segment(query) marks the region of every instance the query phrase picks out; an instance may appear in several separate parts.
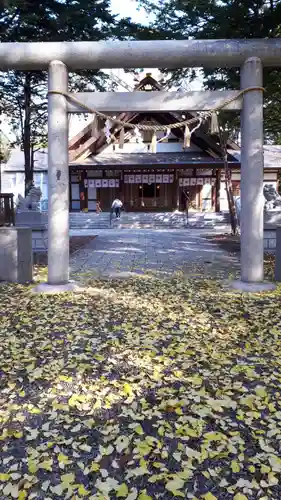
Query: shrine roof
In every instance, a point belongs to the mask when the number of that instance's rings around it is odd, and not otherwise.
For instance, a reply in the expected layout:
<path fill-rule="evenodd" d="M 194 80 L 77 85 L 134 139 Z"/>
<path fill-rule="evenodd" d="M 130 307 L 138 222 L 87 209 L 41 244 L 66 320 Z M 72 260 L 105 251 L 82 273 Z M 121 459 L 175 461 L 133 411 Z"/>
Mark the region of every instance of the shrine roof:
<path fill-rule="evenodd" d="M 214 158 L 206 154 L 194 152 L 170 153 L 124 153 L 114 152 L 107 154 L 103 153 L 91 156 L 82 162 L 78 162 L 80 161 L 69 163 L 72 168 L 82 167 L 86 168 L 92 167 L 110 168 L 123 167 L 144 168 L 147 166 L 159 168 L 160 167 L 173 168 L 189 166 L 196 168 L 201 166 L 214 168 L 215 166 L 223 167 L 223 160 L 218 158 Z M 230 161 L 230 165 L 239 167 L 239 161 Z"/>

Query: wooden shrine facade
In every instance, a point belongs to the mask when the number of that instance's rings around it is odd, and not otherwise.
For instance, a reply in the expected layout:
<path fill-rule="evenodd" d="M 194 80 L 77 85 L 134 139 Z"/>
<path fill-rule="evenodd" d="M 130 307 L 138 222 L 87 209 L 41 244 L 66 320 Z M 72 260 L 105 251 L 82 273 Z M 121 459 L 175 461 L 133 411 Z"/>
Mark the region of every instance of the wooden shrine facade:
<path fill-rule="evenodd" d="M 70 211 L 95 211 L 97 202 L 99 202 L 101 209 L 105 211 L 109 210 L 114 198 L 118 197 L 122 200 L 127 211 L 168 211 L 185 209 L 185 192 L 189 193 L 191 208 L 198 210 L 219 211 L 221 178 L 220 171 L 216 169 L 196 169 L 192 168 L 182 169 L 176 169 L 172 165 L 167 169 L 157 169 L 153 168 L 145 169 L 106 170 L 76 169 L 71 171 L 70 198 Z"/>
<path fill-rule="evenodd" d="M 103 123 L 97 118 L 71 140 L 69 146 L 70 168 L 70 211 L 95 211 L 97 201 L 103 210 L 109 210 L 115 196 L 121 197 L 127 211 L 158 211 L 183 210 L 185 206 L 185 191 L 189 192 L 191 207 L 197 210 L 219 210 L 221 193 L 221 171 L 223 167 L 222 152 L 218 143 L 218 138 L 210 135 L 206 129 L 199 129 L 192 135 L 190 148 L 183 150 L 183 130 L 175 128 L 167 140 L 162 141 L 164 135 L 158 134 L 157 153 L 150 153 L 151 134 L 143 133 L 141 144 L 132 131 L 126 132 L 122 148 L 118 143 L 120 129 L 114 128 L 115 144 L 107 145 Z M 121 119 L 136 125 L 140 123 L 168 125 L 179 120 L 179 114 L 160 111 L 156 113 L 125 113 L 118 115 Z M 161 94 L 162 86 L 148 73 L 145 78 L 139 83 L 135 90 Z M 230 153 L 228 159 L 230 168 L 240 171 L 240 162 Z M 236 144 L 232 143 L 228 145 L 232 149 L 239 149 Z"/>

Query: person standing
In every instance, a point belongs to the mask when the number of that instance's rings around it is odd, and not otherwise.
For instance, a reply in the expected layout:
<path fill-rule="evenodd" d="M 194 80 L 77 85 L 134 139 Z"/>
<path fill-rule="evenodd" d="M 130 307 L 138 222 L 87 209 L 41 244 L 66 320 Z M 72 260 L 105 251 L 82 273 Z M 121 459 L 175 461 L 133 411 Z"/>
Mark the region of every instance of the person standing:
<path fill-rule="evenodd" d="M 116 217 L 118 219 L 120 218 L 121 214 L 121 209 L 123 205 L 122 201 L 119 198 L 115 198 L 112 204 L 112 210 L 115 211 Z"/>

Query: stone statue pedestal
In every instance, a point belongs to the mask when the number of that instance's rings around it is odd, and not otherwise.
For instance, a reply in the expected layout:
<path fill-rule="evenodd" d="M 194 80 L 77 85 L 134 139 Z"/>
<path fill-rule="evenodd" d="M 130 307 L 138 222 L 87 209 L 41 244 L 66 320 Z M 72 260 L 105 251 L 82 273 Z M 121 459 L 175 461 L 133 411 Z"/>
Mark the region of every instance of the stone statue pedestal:
<path fill-rule="evenodd" d="M 281 208 L 279 208 L 277 209 L 265 210 L 264 215 L 264 224 L 279 225 L 281 224 Z"/>
<path fill-rule="evenodd" d="M 44 226 L 47 225 L 48 219 L 47 213 L 41 213 L 40 211 L 28 210 L 24 210 L 22 211 L 18 211 L 16 214 L 15 220 L 16 226 L 21 227 L 21 226 L 36 227 L 44 225 Z"/>
<path fill-rule="evenodd" d="M 32 248 L 33 252 L 47 252 L 48 244 L 48 234 L 47 227 L 48 215 L 39 211 L 27 210 L 23 210 L 16 213 L 15 221 L 16 227 L 28 227 L 32 229 Z"/>
<path fill-rule="evenodd" d="M 17 228 L 13 227 L 0 227 L 0 281 L 5 281 L 15 283 L 21 283 L 21 284 L 32 281 L 33 266 L 32 251 L 32 232 L 30 228 L 24 227 Z"/>

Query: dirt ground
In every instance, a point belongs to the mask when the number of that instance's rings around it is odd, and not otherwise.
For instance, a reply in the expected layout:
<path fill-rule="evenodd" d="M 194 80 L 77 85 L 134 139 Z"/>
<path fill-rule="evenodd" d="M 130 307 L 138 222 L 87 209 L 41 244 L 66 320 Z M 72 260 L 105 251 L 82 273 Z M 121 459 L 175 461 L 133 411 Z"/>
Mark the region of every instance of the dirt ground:
<path fill-rule="evenodd" d="M 91 241 L 97 237 L 95 236 L 71 236 L 70 239 L 70 255 L 71 255 L 86 245 Z M 47 265 L 47 251 L 46 253 L 42 252 L 38 253 L 34 253 L 33 255 L 33 259 L 34 265 L 39 266 L 43 266 Z"/>
<path fill-rule="evenodd" d="M 221 234 L 217 235 L 209 235 L 205 238 L 217 244 L 221 248 L 226 251 L 233 254 L 240 254 L 240 236 L 234 236 L 227 234 Z M 265 253 L 264 258 L 265 274 L 268 279 L 274 279 L 274 274 L 275 256 L 271 254 Z"/>

